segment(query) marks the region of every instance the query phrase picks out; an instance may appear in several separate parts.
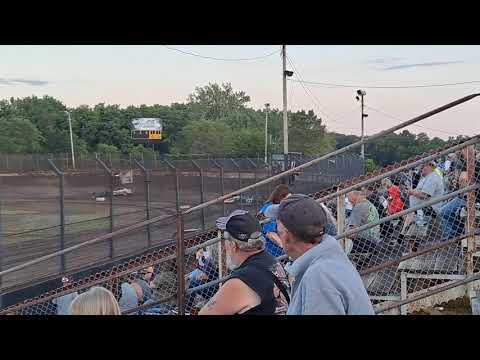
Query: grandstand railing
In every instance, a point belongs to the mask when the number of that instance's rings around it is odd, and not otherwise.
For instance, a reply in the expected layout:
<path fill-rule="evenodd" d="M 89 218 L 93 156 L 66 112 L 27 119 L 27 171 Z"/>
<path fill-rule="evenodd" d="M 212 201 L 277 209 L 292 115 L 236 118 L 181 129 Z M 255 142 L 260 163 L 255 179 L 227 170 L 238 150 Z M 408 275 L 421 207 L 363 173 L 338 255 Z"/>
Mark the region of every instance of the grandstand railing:
<path fill-rule="evenodd" d="M 352 231 L 345 231 L 344 217 L 340 211 L 337 218 L 339 233 L 337 237 L 348 252 L 348 241 L 343 240 L 354 234 L 411 214 L 417 209 L 426 209 L 433 204 L 467 194 L 465 231 L 452 239 L 444 239 L 438 229 L 426 228 L 430 232 L 427 237 L 419 233 L 411 235 L 407 242 L 416 243 L 416 251 L 408 251 L 403 246 L 381 247 L 376 254 L 348 254 L 363 277 L 368 291 L 379 312 L 400 307 L 405 314 L 405 305 L 467 283 L 471 284 L 477 280 L 478 264 L 475 237 L 478 233 L 476 229 L 474 196 L 478 186 L 472 168 L 474 147 L 479 141 L 479 135 L 464 141 L 460 141 L 375 172 L 310 195 L 323 203 L 336 203 L 337 209 L 341 209 L 345 194 L 355 189 L 378 188 L 382 179 L 410 170 L 433 159 L 439 159 L 452 152 L 467 148 L 467 169 L 468 177 L 466 186 L 457 191 L 452 191 L 443 196 L 424 203 L 420 206 L 389 216 L 382 217 L 379 221 Z M 84 290 L 94 285 L 102 284 L 113 289 L 129 275 L 153 265 L 156 272 L 168 269 L 176 272 L 177 280 L 171 287 L 175 289 L 175 296 L 179 314 L 185 314 L 185 301 L 187 296 L 209 287 L 214 287 L 227 273 L 223 243 L 214 229 L 193 237 L 184 236 L 185 225 L 196 212 L 215 206 L 224 205 L 224 201 L 240 194 L 248 194 L 281 179 L 309 168 L 318 162 L 354 149 L 365 143 L 470 100 L 480 94 L 473 94 L 436 109 L 346 147 L 267 179 L 194 207 L 175 216 L 177 231 L 176 242 L 161 249 L 85 279 L 78 280 L 66 286 L 4 309 L 0 314 L 21 313 L 48 313 L 53 311 L 51 300 L 72 292 Z M 220 273 L 216 283 L 203 284 L 195 288 L 186 289 L 185 282 L 187 275 L 196 266 L 195 250 L 205 247 L 216 254 Z M 77 248 L 63 250 L 24 264 L 20 268 L 26 268 L 83 247 L 115 238 L 163 220 L 160 216 L 156 217 L 90 240 Z M 18 267 L 0 271 L 0 276 L 17 271 Z M 172 294 L 156 302 L 171 301 Z M 419 264 L 406 264 L 413 259 L 420 259 Z M 388 236 L 393 239 L 399 234 L 391 232 Z M 136 312 L 135 308 L 124 312 Z"/>

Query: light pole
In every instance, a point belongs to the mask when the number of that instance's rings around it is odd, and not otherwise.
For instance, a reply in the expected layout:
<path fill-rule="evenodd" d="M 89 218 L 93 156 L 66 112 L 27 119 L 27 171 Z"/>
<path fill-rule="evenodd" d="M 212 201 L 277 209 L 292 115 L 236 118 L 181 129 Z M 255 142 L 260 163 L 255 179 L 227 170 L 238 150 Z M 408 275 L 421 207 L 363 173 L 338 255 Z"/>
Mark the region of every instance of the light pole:
<path fill-rule="evenodd" d="M 356 99 L 357 101 L 361 101 L 361 140 L 364 140 L 364 118 L 369 117 L 367 116 L 369 115 L 364 113 L 364 96 L 366 96 L 366 92 L 363 90 L 357 90 L 357 94 Z M 361 157 L 364 162 L 365 160 L 365 146 L 366 145 L 362 144 L 361 149 Z"/>
<path fill-rule="evenodd" d="M 268 113 L 270 105 L 271 104 L 267 103 L 265 105 L 266 112 L 265 110 L 265 149 L 264 160 L 265 164 L 267 163 L 268 159 Z"/>
<path fill-rule="evenodd" d="M 69 112 L 67 111 L 65 111 L 68 117 L 69 126 L 70 138 L 71 147 L 72 165 L 74 170 L 75 168 L 75 158 L 74 153 L 73 136 L 71 120 L 71 117 Z"/>

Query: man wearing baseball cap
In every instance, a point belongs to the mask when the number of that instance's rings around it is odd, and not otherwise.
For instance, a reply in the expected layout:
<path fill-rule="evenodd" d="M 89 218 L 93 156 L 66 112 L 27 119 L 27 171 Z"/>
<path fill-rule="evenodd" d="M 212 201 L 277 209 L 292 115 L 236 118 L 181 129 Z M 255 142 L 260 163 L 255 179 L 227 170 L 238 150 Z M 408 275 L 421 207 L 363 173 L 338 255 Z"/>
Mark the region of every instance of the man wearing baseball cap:
<path fill-rule="evenodd" d="M 225 240 L 227 266 L 232 272 L 230 278 L 220 287 L 218 291 L 200 311 L 198 315 L 232 315 L 236 314 L 263 315 L 274 315 L 277 303 L 274 293 L 275 276 L 272 272 L 276 262 L 275 258 L 265 250 L 265 243 L 258 220 L 247 211 L 237 210 L 226 217 L 219 218 L 216 225 L 222 232 Z"/>
<path fill-rule="evenodd" d="M 328 223 L 327 215 L 322 207 L 314 200 L 304 195 L 296 194 L 281 202 L 278 212 L 278 231 L 286 254 L 294 261 L 287 271 L 292 279 L 292 298 L 286 315 L 369 315 L 374 314 L 373 308 L 361 278 L 335 238 L 325 233 L 325 227 Z"/>

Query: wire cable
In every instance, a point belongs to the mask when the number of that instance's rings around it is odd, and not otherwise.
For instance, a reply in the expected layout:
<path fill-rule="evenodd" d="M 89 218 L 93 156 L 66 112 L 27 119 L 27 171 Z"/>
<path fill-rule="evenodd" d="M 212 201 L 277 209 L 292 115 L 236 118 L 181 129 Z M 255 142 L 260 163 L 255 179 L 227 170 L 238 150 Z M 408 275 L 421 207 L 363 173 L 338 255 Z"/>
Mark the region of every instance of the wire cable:
<path fill-rule="evenodd" d="M 364 85 L 353 85 L 341 84 L 329 83 L 310 81 L 303 81 L 303 83 L 311 85 L 319 85 L 331 88 L 337 88 L 335 87 L 344 88 L 355 88 L 378 89 L 403 89 L 424 88 L 453 86 L 471 84 L 480 83 L 480 80 L 472 80 L 474 81 L 456 82 L 451 83 L 431 84 L 414 85 L 406 86 L 386 86 Z M 300 82 L 297 80 L 293 79 L 289 81 Z"/>
<path fill-rule="evenodd" d="M 193 52 L 186 51 L 173 47 L 165 45 L 161 45 L 166 48 L 183 54 L 197 57 L 205 59 L 220 61 L 251 61 L 264 59 L 269 57 L 275 54 L 280 52 L 280 50 L 276 50 L 268 54 L 256 57 L 248 58 L 220 58 L 208 56 L 201 55 Z"/>
<path fill-rule="evenodd" d="M 315 95 L 304 85 L 303 79 L 298 69 L 293 63 L 293 62 L 287 54 L 286 58 L 289 63 L 295 71 L 296 76 L 301 80 L 299 81 L 298 81 L 302 86 L 307 95 L 309 96 L 318 107 L 319 109 L 329 121 L 335 122 L 341 124 L 347 125 L 347 123 L 338 120 L 338 118 L 344 118 L 347 114 L 342 115 L 344 116 L 340 116 L 337 118 L 335 118 L 327 112 L 319 102 Z M 350 128 L 346 128 L 351 131 L 357 131 Z"/>
<path fill-rule="evenodd" d="M 400 119 L 397 117 L 380 110 L 368 105 L 363 105 L 367 108 L 383 115 L 399 122 L 404 122 L 404 120 Z M 458 136 L 461 134 L 453 133 L 439 129 L 430 128 L 422 125 L 414 124 L 416 125 L 411 125 L 418 128 L 422 128 L 427 130 L 434 131 L 446 134 L 449 135 Z"/>

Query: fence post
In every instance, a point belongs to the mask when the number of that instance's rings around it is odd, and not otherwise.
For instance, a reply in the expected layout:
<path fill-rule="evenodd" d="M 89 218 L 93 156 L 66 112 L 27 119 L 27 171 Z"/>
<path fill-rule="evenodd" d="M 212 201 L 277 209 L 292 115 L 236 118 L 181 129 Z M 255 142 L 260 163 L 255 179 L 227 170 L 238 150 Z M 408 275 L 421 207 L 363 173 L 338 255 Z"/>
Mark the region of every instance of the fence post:
<path fill-rule="evenodd" d="M 257 183 L 257 164 L 256 164 L 249 158 L 247 158 L 247 161 L 253 166 L 254 170 L 254 184 Z M 255 191 L 254 193 L 255 195 L 254 206 L 257 207 L 258 197 L 258 187 L 255 187 Z"/>
<path fill-rule="evenodd" d="M 198 171 L 200 176 L 200 203 L 204 204 L 204 180 L 203 171 L 202 169 L 195 160 L 191 160 L 191 161 L 194 166 Z M 205 230 L 206 226 L 205 213 L 205 208 L 201 208 L 201 212 L 202 230 Z"/>
<path fill-rule="evenodd" d="M 230 159 L 236 168 L 238 173 L 239 186 L 238 189 L 241 189 L 242 187 L 242 183 L 241 176 L 240 167 L 236 161 L 232 158 Z M 242 199 L 242 195 L 240 195 L 240 208 L 243 209 Z"/>
<path fill-rule="evenodd" d="M 114 228 L 114 224 L 113 217 L 114 216 L 113 209 L 113 202 L 114 180 L 114 175 L 112 171 L 98 156 L 98 154 L 96 154 L 96 162 L 102 167 L 109 177 L 110 193 L 110 212 L 109 216 L 110 220 L 110 232 L 113 232 Z M 110 258 L 113 259 L 114 252 L 113 243 L 113 238 L 114 237 L 110 238 Z"/>
<path fill-rule="evenodd" d="M 64 173 L 58 169 L 58 168 L 54 163 L 52 159 L 47 159 L 48 162 L 53 171 L 55 172 L 59 179 L 59 183 L 60 217 L 60 250 L 63 250 L 65 247 L 65 214 L 64 210 L 65 206 L 64 187 Z M 61 273 L 65 273 L 65 255 L 61 255 L 60 262 Z"/>
<path fill-rule="evenodd" d="M 185 255 L 184 232 L 184 222 L 183 215 L 179 212 L 177 215 L 177 240 L 176 249 L 177 255 L 176 263 L 177 275 L 177 297 L 178 315 L 184 315 L 185 307 L 185 296 L 186 292 L 185 279 Z"/>
<path fill-rule="evenodd" d="M 475 223 L 475 203 L 476 191 L 471 191 L 467 193 L 467 210 L 466 233 L 472 233 L 472 235 L 467 238 L 466 269 L 467 276 L 473 275 L 474 271 L 474 255 L 476 247 L 474 231 Z M 474 185 L 476 181 L 475 176 L 475 149 L 472 144 L 465 149 L 467 153 L 466 159 L 467 165 L 467 186 Z M 472 298 L 474 295 L 474 281 L 473 283 L 469 283 L 467 287 L 469 297 L 473 306 Z"/>
<path fill-rule="evenodd" d="M 175 177 L 174 179 L 174 183 L 176 202 L 176 210 L 178 214 L 180 211 L 180 205 L 179 186 L 179 179 L 178 170 L 171 162 L 166 159 L 165 158 L 165 162 L 174 172 Z"/>
<path fill-rule="evenodd" d="M 150 169 L 146 169 L 136 158 L 133 159 L 135 163 L 143 173 L 145 178 L 145 189 L 146 215 L 146 219 L 149 220 L 150 218 L 150 185 L 151 181 L 150 174 Z M 147 241 L 148 247 L 152 247 L 151 240 L 151 226 L 149 223 L 147 226 Z"/>
<path fill-rule="evenodd" d="M 224 182 L 224 170 L 222 166 L 214 159 L 212 159 L 213 162 L 216 167 L 220 169 L 220 182 L 221 192 L 221 196 L 225 195 Z M 226 208 L 225 203 L 226 202 L 222 201 L 222 212 L 224 217 L 226 214 Z"/>
<path fill-rule="evenodd" d="M 345 195 L 341 195 L 337 197 L 337 234 L 343 234 L 345 230 Z M 347 248 L 347 239 L 343 237 L 342 242 L 342 246 L 345 252 L 346 252 Z"/>

